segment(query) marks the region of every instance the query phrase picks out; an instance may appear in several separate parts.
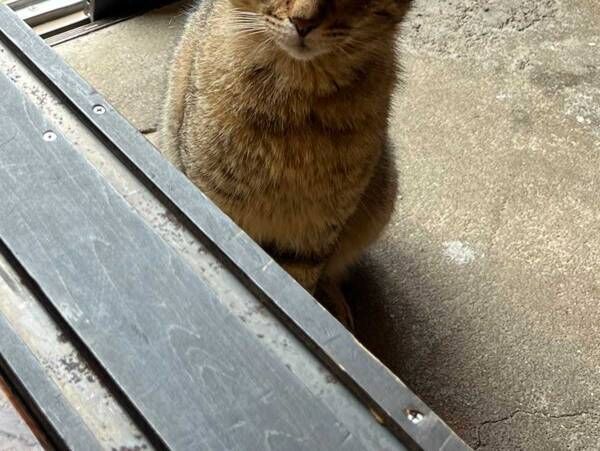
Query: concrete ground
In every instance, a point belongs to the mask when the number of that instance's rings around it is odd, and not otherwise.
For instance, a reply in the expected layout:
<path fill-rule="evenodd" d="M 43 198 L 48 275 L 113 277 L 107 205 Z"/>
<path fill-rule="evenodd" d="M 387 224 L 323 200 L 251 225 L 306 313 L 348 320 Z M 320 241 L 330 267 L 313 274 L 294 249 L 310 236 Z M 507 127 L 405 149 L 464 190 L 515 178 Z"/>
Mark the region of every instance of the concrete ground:
<path fill-rule="evenodd" d="M 405 82 L 396 99 L 391 125 L 403 182 L 397 212 L 386 236 L 366 257 L 347 286 L 356 314 L 359 338 L 475 448 L 491 450 L 600 450 L 600 2 L 591 0 L 419 0 L 403 35 Z M 167 8 L 58 46 L 57 50 L 139 128 L 154 140 L 165 83 L 168 60 L 183 20 L 176 8 Z"/>

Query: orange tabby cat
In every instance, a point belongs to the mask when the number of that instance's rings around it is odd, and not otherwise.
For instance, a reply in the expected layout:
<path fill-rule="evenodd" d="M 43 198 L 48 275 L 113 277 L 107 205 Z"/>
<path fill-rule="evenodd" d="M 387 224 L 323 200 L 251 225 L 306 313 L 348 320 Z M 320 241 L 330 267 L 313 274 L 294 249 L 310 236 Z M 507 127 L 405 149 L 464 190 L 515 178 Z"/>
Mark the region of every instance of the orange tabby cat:
<path fill-rule="evenodd" d="M 387 140 L 387 126 L 391 97 L 398 71 L 395 47 L 398 27 L 410 7 L 411 0 L 204 0 L 190 18 L 173 61 L 162 133 L 165 155 L 264 248 L 306 288 L 331 307 L 340 320 L 350 326 L 353 318 L 338 286 L 347 269 L 379 235 L 392 214 L 397 189 L 396 172 Z"/>

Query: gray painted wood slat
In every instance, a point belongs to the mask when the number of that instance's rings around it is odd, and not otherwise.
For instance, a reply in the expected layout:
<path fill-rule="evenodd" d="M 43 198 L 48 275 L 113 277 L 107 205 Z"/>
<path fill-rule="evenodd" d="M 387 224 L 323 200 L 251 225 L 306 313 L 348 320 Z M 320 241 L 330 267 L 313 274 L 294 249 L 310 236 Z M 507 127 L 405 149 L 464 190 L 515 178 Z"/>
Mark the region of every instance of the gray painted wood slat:
<path fill-rule="evenodd" d="M 364 449 L 354 436 L 283 365 L 264 350 L 258 339 L 248 333 L 186 265 L 183 260 L 134 214 L 126 203 L 60 135 L 48 133 L 52 127 L 7 78 L 0 74 L 0 91 L 3 95 L 0 111 L 3 123 L 0 133 L 0 191 L 3 197 L 0 207 L 0 237 L 57 310 L 166 445 L 173 449 L 247 450 L 253 449 Z"/>
<path fill-rule="evenodd" d="M 78 415 L 65 400 L 60 391 L 48 377 L 38 362 L 4 318 L 0 314 L 0 367 L 5 375 L 19 374 L 19 381 L 25 400 L 34 411 L 40 412 L 45 421 L 46 430 L 57 445 L 75 451 L 101 451 L 101 447 Z"/>
<path fill-rule="evenodd" d="M 22 407 L 15 402 L 16 396 L 11 388 L 7 386 L 0 373 L 0 451 L 8 451 L 18 449 L 34 451 L 43 451 L 44 449 L 40 443 L 38 437 L 34 434 L 31 422 L 26 422 L 24 417 L 27 415 L 26 409 Z"/>

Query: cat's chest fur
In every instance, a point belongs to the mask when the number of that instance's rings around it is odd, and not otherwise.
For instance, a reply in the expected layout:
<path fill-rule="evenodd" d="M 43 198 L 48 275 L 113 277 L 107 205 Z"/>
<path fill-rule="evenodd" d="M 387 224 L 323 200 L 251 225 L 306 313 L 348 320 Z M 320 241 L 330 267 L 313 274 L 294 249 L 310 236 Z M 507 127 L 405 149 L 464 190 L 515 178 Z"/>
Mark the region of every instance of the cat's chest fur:
<path fill-rule="evenodd" d="M 237 75 L 237 81 L 234 85 L 221 82 L 219 87 L 208 88 L 202 78 L 198 79 L 195 94 L 188 99 L 184 129 L 191 131 L 183 143 L 183 153 L 188 175 L 226 210 L 229 203 L 235 203 L 238 210 L 261 211 L 273 218 L 281 214 L 289 219 L 291 211 L 307 218 L 317 215 L 326 222 L 341 221 L 356 204 L 359 195 L 378 156 L 385 137 L 385 112 L 366 106 L 371 94 L 358 93 L 348 89 L 322 96 L 308 96 L 304 93 L 290 92 L 283 94 L 277 89 Z M 371 103 L 381 109 L 381 102 Z"/>
<path fill-rule="evenodd" d="M 205 39 L 192 38 L 198 47 L 187 73 L 190 81 L 183 99 L 182 120 L 178 133 L 178 144 L 182 167 L 189 178 L 256 240 L 275 240 L 295 249 L 315 240 L 309 247 L 319 247 L 321 242 L 329 244 L 360 203 L 362 194 L 369 183 L 385 143 L 390 94 L 395 82 L 393 50 L 356 67 L 324 61 L 310 64 L 298 62 L 285 57 L 258 57 L 251 46 L 217 38 L 220 21 L 215 19 L 211 32 L 216 34 Z"/>

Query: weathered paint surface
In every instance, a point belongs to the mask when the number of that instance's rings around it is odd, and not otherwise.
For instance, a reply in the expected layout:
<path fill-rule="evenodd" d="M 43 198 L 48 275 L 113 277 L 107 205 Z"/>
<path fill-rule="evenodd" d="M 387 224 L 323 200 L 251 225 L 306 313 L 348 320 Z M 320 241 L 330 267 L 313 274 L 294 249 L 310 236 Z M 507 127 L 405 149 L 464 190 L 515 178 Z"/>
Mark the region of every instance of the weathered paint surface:
<path fill-rule="evenodd" d="M 11 401 L 9 389 L 0 377 L 0 451 L 26 450 L 31 451 L 41 451 L 43 449 L 38 440 L 23 419 Z"/>

